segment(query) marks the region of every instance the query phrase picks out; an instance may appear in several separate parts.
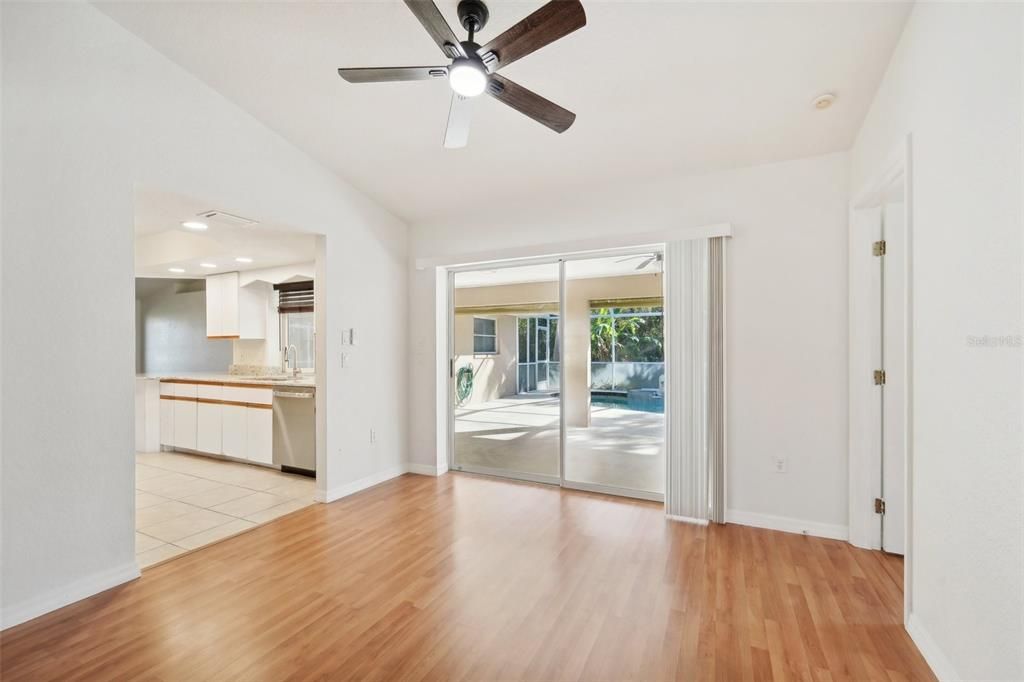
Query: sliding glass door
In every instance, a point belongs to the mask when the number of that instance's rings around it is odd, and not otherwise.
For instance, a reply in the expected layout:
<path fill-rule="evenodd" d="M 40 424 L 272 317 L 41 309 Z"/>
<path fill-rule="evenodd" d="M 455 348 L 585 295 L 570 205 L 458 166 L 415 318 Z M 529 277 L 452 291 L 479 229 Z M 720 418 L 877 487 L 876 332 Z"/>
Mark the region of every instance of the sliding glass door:
<path fill-rule="evenodd" d="M 563 351 L 565 371 L 563 398 L 565 428 L 563 481 L 566 486 L 658 499 L 663 494 L 665 467 L 664 383 L 665 379 L 662 263 L 659 252 L 614 257 L 565 261 L 564 301 L 566 338 Z"/>
<path fill-rule="evenodd" d="M 660 500 L 664 491 L 665 459 L 664 378 L 664 318 L 661 251 L 627 251 L 580 258 L 566 256 L 552 262 L 457 272 L 452 277 L 451 372 L 454 445 L 450 464 L 454 469 L 552 483 L 583 489 Z"/>
<path fill-rule="evenodd" d="M 451 330 L 453 441 L 452 469 L 551 483 L 560 483 L 560 424 L 558 323 L 559 311 L 559 263 L 553 262 L 534 265 L 459 272 L 453 275 L 451 290 L 454 301 Z"/>

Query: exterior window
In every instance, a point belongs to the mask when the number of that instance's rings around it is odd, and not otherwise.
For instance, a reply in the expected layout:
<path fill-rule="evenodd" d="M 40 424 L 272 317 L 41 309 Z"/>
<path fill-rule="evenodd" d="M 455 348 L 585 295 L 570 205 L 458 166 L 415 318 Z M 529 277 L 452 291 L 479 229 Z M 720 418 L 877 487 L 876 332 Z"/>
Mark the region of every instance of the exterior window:
<path fill-rule="evenodd" d="M 488 318 L 473 318 L 473 349 L 475 354 L 493 354 L 497 353 L 497 345 L 496 320 Z"/>
<path fill-rule="evenodd" d="M 314 361 L 314 312 L 289 312 L 280 314 L 282 338 L 282 348 L 287 349 L 294 344 L 296 351 L 296 366 L 302 370 L 313 370 L 315 366 Z"/>

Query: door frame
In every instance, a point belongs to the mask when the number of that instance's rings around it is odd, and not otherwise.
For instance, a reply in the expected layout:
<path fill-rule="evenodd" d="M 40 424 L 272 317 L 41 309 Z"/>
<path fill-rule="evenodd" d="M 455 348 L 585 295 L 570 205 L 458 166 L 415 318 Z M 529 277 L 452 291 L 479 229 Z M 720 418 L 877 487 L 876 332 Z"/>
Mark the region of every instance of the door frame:
<path fill-rule="evenodd" d="M 881 328 L 869 319 L 870 312 L 866 305 L 871 283 L 863 261 L 864 254 L 870 253 L 871 235 L 866 234 L 864 226 L 866 214 L 879 209 L 888 188 L 901 178 L 904 185 L 904 223 L 905 237 L 903 334 L 905 353 L 905 366 L 902 378 L 905 394 L 903 407 L 904 417 L 904 623 L 911 611 L 912 597 L 913 526 L 913 365 L 913 232 L 912 139 L 907 135 L 873 177 L 855 196 L 849 207 L 849 377 L 848 385 L 849 413 L 848 451 L 849 455 L 849 542 L 855 546 L 881 550 L 881 523 L 868 502 L 878 495 L 882 472 L 880 441 L 877 456 L 872 455 L 872 440 L 881 435 L 877 419 L 882 412 L 882 395 L 880 391 L 866 391 L 864 380 L 875 367 L 867 366 L 872 355 L 871 344 L 877 344 Z"/>
<path fill-rule="evenodd" d="M 460 272 L 501 269 L 541 264 L 558 264 L 559 308 L 559 322 L 556 340 L 560 349 L 560 362 L 564 364 L 564 347 L 562 343 L 565 314 L 565 262 L 607 257 L 628 256 L 657 252 L 664 255 L 665 243 L 656 242 L 623 247 L 589 250 L 524 258 L 474 262 L 466 265 L 438 266 L 438 270 L 445 272 L 446 292 L 444 299 L 446 318 L 445 360 L 447 443 L 445 460 L 447 469 L 556 485 L 566 488 L 661 502 L 665 494 L 627 488 L 567 480 L 565 476 L 565 449 L 567 432 L 564 407 L 565 371 L 559 372 L 559 440 L 557 477 L 474 466 L 455 468 L 455 392 L 454 361 L 455 275 Z M 665 357 L 667 377 L 669 358 Z"/>

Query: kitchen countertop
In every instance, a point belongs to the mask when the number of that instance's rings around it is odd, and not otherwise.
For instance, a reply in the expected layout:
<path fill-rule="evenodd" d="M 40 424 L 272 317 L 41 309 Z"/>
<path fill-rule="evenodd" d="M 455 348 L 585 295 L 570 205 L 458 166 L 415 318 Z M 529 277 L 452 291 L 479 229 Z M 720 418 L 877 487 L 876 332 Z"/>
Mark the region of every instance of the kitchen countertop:
<path fill-rule="evenodd" d="M 275 376 L 283 377 L 286 375 L 260 375 L 260 377 L 211 372 L 187 372 L 183 373 L 152 373 L 136 374 L 136 379 L 169 380 L 207 382 L 217 382 L 271 386 L 315 387 L 315 377 L 308 375 L 301 375 L 297 378 L 290 377 L 272 380 L 264 377 Z"/>

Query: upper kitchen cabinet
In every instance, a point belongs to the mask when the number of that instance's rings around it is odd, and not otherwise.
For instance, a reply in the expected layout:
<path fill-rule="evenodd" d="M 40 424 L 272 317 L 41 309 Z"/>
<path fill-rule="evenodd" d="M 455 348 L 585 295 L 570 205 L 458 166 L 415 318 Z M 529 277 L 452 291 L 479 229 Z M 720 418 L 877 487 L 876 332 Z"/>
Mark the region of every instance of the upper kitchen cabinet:
<path fill-rule="evenodd" d="M 268 301 L 267 292 L 261 287 L 240 287 L 238 271 L 223 274 L 207 276 L 206 284 L 207 338 L 264 339 L 266 334 L 266 320 Z"/>

